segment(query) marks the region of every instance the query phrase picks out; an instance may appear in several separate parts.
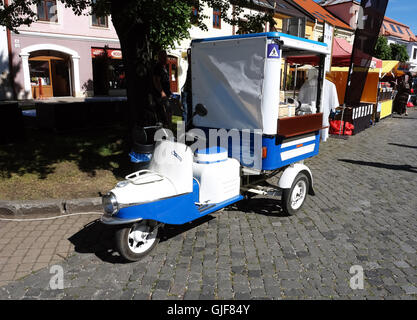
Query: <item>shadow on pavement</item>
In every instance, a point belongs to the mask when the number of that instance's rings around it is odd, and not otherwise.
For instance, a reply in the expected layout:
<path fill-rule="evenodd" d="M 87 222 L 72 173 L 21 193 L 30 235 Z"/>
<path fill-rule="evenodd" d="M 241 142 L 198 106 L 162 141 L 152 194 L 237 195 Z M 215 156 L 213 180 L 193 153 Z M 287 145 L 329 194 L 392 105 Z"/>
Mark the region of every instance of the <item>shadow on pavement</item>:
<path fill-rule="evenodd" d="M 356 165 L 368 166 L 373 167 L 391 170 L 408 172 L 417 173 L 417 167 L 414 167 L 410 165 L 396 165 L 388 164 L 373 162 L 358 161 L 352 160 L 341 159 L 337 160 L 339 161 Z"/>
<path fill-rule="evenodd" d="M 392 116 L 393 119 L 397 119 L 410 120 L 417 120 L 417 118 L 413 116 L 405 116 L 396 115 Z"/>
<path fill-rule="evenodd" d="M 109 226 L 102 224 L 98 219 L 86 225 L 86 226 L 68 239 L 74 245 L 76 253 L 87 254 L 94 254 L 102 261 L 114 264 L 125 264 L 126 262 L 117 252 L 115 245 L 114 237 L 116 230 L 121 226 Z M 249 213 L 258 214 L 271 217 L 287 217 L 280 205 L 279 199 L 255 198 L 248 200 L 244 200 L 229 207 L 224 210 L 231 211 L 241 211 L 244 213 Z M 208 215 L 189 223 L 181 225 L 164 225 L 160 232 L 160 243 L 165 242 L 192 229 L 196 228 L 216 218 L 212 215 Z"/>
<path fill-rule="evenodd" d="M 98 219 L 86 225 L 83 229 L 82 229 L 68 239 L 74 246 L 75 252 L 83 254 L 94 254 L 102 261 L 114 264 L 123 264 L 127 263 L 118 253 L 115 246 L 114 235 L 119 226 L 107 226 L 101 223 Z M 187 231 L 197 227 L 216 218 L 209 215 L 192 222 L 177 226 L 175 225 L 166 225 L 160 230 L 161 242 L 167 241 Z"/>
<path fill-rule="evenodd" d="M 110 226 L 103 225 L 98 219 L 88 224 L 81 230 L 68 239 L 75 247 L 75 252 L 83 254 L 90 253 L 94 254 L 103 261 L 115 264 L 118 263 L 125 263 L 124 259 L 117 253 L 114 243 L 114 235 L 117 228 Z"/>
<path fill-rule="evenodd" d="M 238 208 L 236 209 L 245 213 L 251 213 L 258 214 L 270 217 L 289 217 L 282 209 L 280 204 L 280 200 L 276 199 L 260 198 L 253 198 L 248 200 L 244 200 L 234 205 Z"/>
<path fill-rule="evenodd" d="M 417 146 L 412 146 L 400 144 L 393 143 L 389 143 L 389 145 L 401 147 L 406 148 L 417 149 Z"/>
<path fill-rule="evenodd" d="M 210 215 L 208 215 L 193 221 L 192 222 L 181 225 L 165 225 L 162 230 L 160 236 L 161 234 L 160 242 L 168 241 L 169 240 L 179 235 L 197 227 L 210 221 L 216 218 Z"/>

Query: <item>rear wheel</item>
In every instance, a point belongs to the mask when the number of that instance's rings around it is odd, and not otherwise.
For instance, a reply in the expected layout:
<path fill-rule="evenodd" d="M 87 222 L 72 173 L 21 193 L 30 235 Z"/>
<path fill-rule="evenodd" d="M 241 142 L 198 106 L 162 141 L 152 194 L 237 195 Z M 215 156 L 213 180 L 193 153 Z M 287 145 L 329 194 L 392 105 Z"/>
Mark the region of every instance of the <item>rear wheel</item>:
<path fill-rule="evenodd" d="M 282 195 L 282 206 L 285 213 L 289 215 L 293 215 L 297 213 L 301 209 L 304 204 L 309 188 L 309 180 L 307 176 L 303 173 L 299 173 L 295 179 L 290 189 L 284 189 Z"/>
<path fill-rule="evenodd" d="M 121 256 L 128 261 L 134 262 L 139 260 L 149 254 L 159 242 L 159 228 L 156 222 L 144 221 L 139 222 L 127 227 L 120 229 L 116 232 L 116 247 Z"/>

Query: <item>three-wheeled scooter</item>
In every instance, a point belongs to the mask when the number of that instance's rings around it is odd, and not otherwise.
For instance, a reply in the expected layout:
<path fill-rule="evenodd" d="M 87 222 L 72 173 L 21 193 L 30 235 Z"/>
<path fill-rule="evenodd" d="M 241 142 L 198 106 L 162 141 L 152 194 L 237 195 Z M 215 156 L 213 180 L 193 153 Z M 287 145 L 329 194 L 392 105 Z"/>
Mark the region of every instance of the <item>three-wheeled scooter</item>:
<path fill-rule="evenodd" d="M 292 91 L 286 95 L 285 88 L 281 82 L 283 71 L 287 74 L 287 57 L 317 56 L 322 63 L 330 51 L 327 44 L 274 32 L 195 40 L 191 42 L 192 63 L 192 118 L 194 137 L 199 136 L 200 146 L 194 150 L 192 146 L 170 139 L 159 139 L 156 143 L 154 152 L 148 168 L 131 174 L 103 197 L 104 214 L 101 219 L 103 224 L 120 226 L 115 235 L 117 248 L 122 257 L 130 261 L 137 261 L 150 252 L 159 242 L 159 228 L 164 224 L 179 225 L 191 222 L 253 195 L 281 195 L 281 206 L 289 216 L 300 210 L 308 194 L 314 195 L 312 172 L 302 161 L 318 154 L 323 115 L 314 111 L 320 108 L 321 89 L 323 84 L 323 69 L 321 64 L 317 81 L 317 90 L 310 107 L 304 103 L 301 107 Z M 225 133 L 233 132 L 240 140 L 235 144 L 231 136 L 223 140 L 219 135 L 212 141 L 206 137 L 213 131 Z M 266 181 L 275 176 L 279 176 L 278 183 L 273 185 Z M 238 145 L 238 151 L 232 150 L 234 145 Z M 205 141 L 203 148 L 200 141 Z"/>

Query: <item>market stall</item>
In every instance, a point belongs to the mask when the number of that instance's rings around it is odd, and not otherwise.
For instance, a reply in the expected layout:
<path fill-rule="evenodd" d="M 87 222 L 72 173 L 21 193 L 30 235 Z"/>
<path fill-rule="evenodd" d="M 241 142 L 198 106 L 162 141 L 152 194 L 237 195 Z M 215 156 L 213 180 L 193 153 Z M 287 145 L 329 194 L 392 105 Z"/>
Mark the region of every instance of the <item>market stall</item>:
<path fill-rule="evenodd" d="M 380 76 L 383 66 L 382 60 L 373 57 L 371 67 L 367 77 L 360 104 L 353 106 L 346 106 L 347 108 L 343 114 L 343 120 L 348 122 L 354 126 L 351 134 L 357 134 L 370 126 L 371 122 L 376 120 L 378 101 L 378 93 L 380 80 Z M 334 38 L 333 42 L 332 63 L 331 72 L 327 74 L 327 79 L 334 83 L 336 87 L 340 104 L 343 105 L 345 98 L 345 92 L 348 76 L 350 62 L 351 64 L 352 45 L 344 39 Z M 304 55 L 299 57 L 291 57 L 288 62 L 292 64 L 301 65 L 306 63 L 311 65 L 315 65 L 319 64 L 319 58 L 316 56 L 305 57 Z M 340 121 L 342 117 L 341 106 L 338 110 L 335 120 Z"/>
<path fill-rule="evenodd" d="M 380 68 L 374 68 L 368 73 L 360 104 L 356 106 L 348 106 L 343 115 L 343 121 L 350 123 L 354 126 L 352 134 L 356 134 L 370 127 L 372 121 L 377 110 L 378 95 L 378 91 Z M 348 76 L 349 68 L 333 67 L 329 76 L 330 76 L 335 84 L 338 92 L 339 100 L 343 105 L 345 99 L 345 92 Z M 342 120 L 341 107 L 335 118 L 335 120 Z"/>
<path fill-rule="evenodd" d="M 396 76 L 396 71 L 399 65 L 399 61 L 383 61 L 383 64 L 381 72 L 379 85 L 378 90 L 378 107 L 377 120 L 384 119 L 392 114 L 393 106 L 393 102 L 395 95 L 393 84 L 397 75 Z"/>
<path fill-rule="evenodd" d="M 351 132 L 344 134 L 356 134 L 364 130 L 370 126 L 375 117 L 377 110 L 379 81 L 381 70 L 383 66 L 382 60 L 373 57 L 362 95 L 360 105 L 347 105 L 344 113 L 341 106 L 337 111 L 334 121 L 340 121 L 342 120 L 354 126 Z M 349 67 L 351 57 L 352 47 L 347 41 L 343 39 L 335 38 L 333 44 L 332 66 L 331 71 L 328 76 L 336 86 L 340 103 L 344 105 L 346 87 L 348 79 Z"/>

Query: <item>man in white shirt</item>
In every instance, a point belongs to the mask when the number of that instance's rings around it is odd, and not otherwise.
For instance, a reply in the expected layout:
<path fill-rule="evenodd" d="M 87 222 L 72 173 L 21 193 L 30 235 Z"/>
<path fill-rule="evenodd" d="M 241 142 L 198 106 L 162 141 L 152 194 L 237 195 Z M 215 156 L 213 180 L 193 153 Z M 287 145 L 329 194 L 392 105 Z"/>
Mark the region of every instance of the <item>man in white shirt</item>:
<path fill-rule="evenodd" d="M 323 113 L 323 127 L 329 127 L 329 118 L 331 111 L 335 112 L 336 107 L 340 106 L 336 87 L 334 83 L 330 81 L 326 78 L 324 82 L 323 91 L 322 111 Z M 322 130 L 321 135 L 322 141 L 326 142 L 329 136 L 329 128 Z"/>

